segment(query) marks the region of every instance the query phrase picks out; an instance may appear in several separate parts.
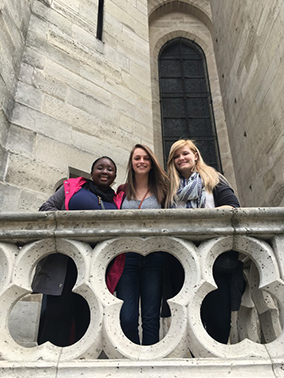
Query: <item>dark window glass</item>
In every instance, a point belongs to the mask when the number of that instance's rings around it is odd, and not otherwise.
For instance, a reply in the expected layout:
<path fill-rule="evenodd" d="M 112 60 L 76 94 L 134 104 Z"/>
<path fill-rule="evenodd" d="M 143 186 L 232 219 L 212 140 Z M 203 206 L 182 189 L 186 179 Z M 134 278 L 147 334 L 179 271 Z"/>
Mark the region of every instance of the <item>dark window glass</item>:
<path fill-rule="evenodd" d="M 104 0 L 98 0 L 98 7 L 97 24 L 97 36 L 96 34 L 97 39 L 101 40 L 102 42 L 103 29 L 103 25 L 104 7 Z"/>
<path fill-rule="evenodd" d="M 159 59 L 160 91 L 164 156 L 165 162 L 166 163 L 171 145 L 180 138 L 193 139 L 199 149 L 206 163 L 212 166 L 222 173 L 218 143 L 212 106 L 212 102 L 207 70 L 205 55 L 201 47 L 194 42 L 184 38 L 177 38 L 166 43 L 161 49 Z"/>

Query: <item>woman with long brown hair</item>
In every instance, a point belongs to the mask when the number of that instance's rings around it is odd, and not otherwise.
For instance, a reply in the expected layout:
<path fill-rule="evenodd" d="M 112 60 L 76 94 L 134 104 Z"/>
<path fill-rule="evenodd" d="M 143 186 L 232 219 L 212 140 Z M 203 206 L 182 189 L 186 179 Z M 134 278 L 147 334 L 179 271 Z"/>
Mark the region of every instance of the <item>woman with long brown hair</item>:
<path fill-rule="evenodd" d="M 162 294 L 163 264 L 163 252 L 155 252 L 144 256 L 131 252 L 126 252 L 125 261 L 123 272 L 116 287 L 117 297 L 124 301 L 120 314 L 121 326 L 124 333 L 133 343 L 140 344 L 138 329 L 139 309 L 139 302 L 141 298 L 142 340 L 142 345 L 149 345 L 157 343 L 159 339 L 160 309 Z M 157 160 L 154 154 L 147 146 L 140 144 L 136 144 L 131 151 L 127 168 L 127 182 L 119 188 L 118 191 L 122 190 L 126 193 L 120 209 L 157 209 L 163 207 L 166 195 L 167 185 L 167 176 Z"/>

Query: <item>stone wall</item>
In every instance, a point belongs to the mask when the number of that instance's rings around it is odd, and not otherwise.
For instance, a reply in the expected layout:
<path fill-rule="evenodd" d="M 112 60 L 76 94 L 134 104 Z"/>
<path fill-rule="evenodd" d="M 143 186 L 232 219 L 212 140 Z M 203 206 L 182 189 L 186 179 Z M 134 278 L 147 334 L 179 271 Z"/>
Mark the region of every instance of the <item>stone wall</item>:
<path fill-rule="evenodd" d="M 283 148 L 284 82 L 283 78 L 284 60 L 284 5 L 282 0 L 261 0 L 257 1 L 241 0 L 230 1 L 224 0 L 212 0 L 211 4 L 214 29 L 214 45 L 221 86 L 229 136 L 239 193 L 242 205 L 247 206 L 284 206 L 284 184 L 283 180 L 284 162 Z"/>
<path fill-rule="evenodd" d="M 0 205 L 3 200 L 3 193 L 4 189 L 2 183 L 3 178 L 5 174 L 6 165 L 8 157 L 5 147 L 6 140 L 9 127 L 9 121 L 14 103 L 14 97 L 19 69 L 25 42 L 30 15 L 30 6 L 31 0 L 0 0 L 0 21 L 1 25 L 0 30 L 0 103 L 0 188 Z"/>
<path fill-rule="evenodd" d="M 225 175 L 235 188 L 235 176 L 242 206 L 282 206 L 284 201 L 283 166 L 283 134 L 281 123 L 284 108 L 282 71 L 284 48 L 282 42 L 284 31 L 284 6 L 280 0 L 254 2 L 237 0 L 232 3 L 225 0 L 210 0 L 201 0 L 173 1 L 151 0 L 148 4 L 143 0 L 135 2 L 121 0 L 105 1 L 103 41 L 96 39 L 97 17 L 97 0 L 0 0 L 1 93 L 0 134 L 0 211 L 35 210 L 54 190 L 56 183 L 70 175 L 74 170 L 88 174 L 92 162 L 98 155 L 109 154 L 118 164 L 117 185 L 124 181 L 126 164 L 130 148 L 137 142 L 148 144 L 162 158 L 157 61 L 159 50 L 169 39 L 181 36 L 194 39 L 204 50 L 207 61 L 221 155 Z M 151 42 L 149 47 L 149 29 Z"/>
<path fill-rule="evenodd" d="M 27 38 L 22 60 L 19 78 L 6 146 L 8 158 L 4 180 L 4 199 L 0 205 L 1 211 L 26 210 L 35 210 L 54 191 L 55 185 L 58 181 L 69 176 L 73 168 L 88 175 L 92 162 L 100 155 L 110 155 L 118 164 L 118 184 L 122 183 L 125 177 L 125 169 L 130 150 L 135 143 L 143 143 L 153 147 L 151 104 L 147 7 L 144 1 L 131 2 L 118 0 L 105 2 L 103 41 L 96 39 L 97 15 L 97 1 L 34 0 Z"/>

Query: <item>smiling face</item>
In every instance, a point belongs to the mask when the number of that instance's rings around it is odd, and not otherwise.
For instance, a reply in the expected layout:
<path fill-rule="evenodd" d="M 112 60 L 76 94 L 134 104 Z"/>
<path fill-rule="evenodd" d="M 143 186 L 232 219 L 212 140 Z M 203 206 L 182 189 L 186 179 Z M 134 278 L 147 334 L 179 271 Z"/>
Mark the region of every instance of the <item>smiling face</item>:
<path fill-rule="evenodd" d="M 107 158 L 102 158 L 96 162 L 91 173 L 91 176 L 95 185 L 100 189 L 104 191 L 108 189 L 108 187 L 112 184 L 116 177 L 116 172 L 115 167 L 112 161 Z"/>
<path fill-rule="evenodd" d="M 180 147 L 176 152 L 173 158 L 175 167 L 180 174 L 185 178 L 187 179 L 190 177 L 194 170 L 194 168 L 198 159 L 198 154 L 196 151 L 195 153 L 188 147 L 190 146 L 183 146 L 185 147 Z"/>
<path fill-rule="evenodd" d="M 151 168 L 151 159 L 147 152 L 144 149 L 140 148 L 136 148 L 133 153 L 132 158 L 132 167 L 136 175 L 137 174 L 148 174 Z"/>

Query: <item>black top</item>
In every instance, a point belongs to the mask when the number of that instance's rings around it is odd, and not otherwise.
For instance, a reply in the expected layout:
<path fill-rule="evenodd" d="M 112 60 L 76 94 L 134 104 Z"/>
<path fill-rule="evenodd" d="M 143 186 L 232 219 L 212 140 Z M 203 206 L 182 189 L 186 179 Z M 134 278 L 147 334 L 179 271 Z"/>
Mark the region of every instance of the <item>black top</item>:
<path fill-rule="evenodd" d="M 238 200 L 233 190 L 225 180 L 224 182 L 221 178 L 221 180 L 213 190 L 213 194 L 215 205 L 215 207 L 223 206 L 225 205 L 229 205 L 235 207 L 240 207 L 239 201 Z"/>

